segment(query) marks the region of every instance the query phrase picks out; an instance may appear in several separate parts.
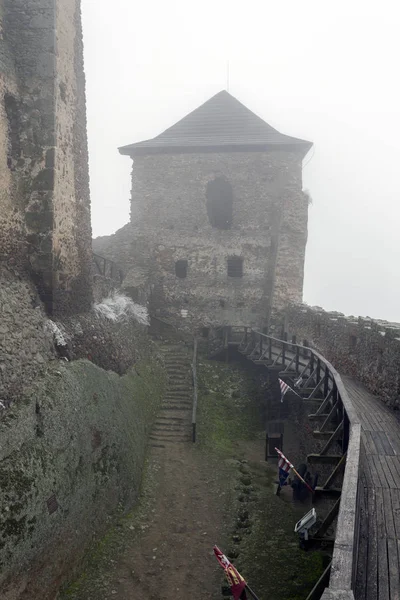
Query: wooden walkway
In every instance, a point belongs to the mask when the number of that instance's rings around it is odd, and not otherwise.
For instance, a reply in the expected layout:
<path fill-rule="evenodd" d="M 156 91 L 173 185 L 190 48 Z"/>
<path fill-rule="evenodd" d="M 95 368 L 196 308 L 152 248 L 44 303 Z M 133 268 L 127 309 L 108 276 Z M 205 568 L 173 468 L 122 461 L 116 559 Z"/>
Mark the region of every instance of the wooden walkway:
<path fill-rule="evenodd" d="M 355 600 L 400 600 L 400 577 L 399 573 L 400 545 L 400 422 L 395 413 L 384 405 L 381 400 L 369 393 L 363 385 L 348 377 L 342 376 L 343 382 L 358 415 L 361 425 L 361 484 L 359 488 L 360 532 L 355 596 Z"/>

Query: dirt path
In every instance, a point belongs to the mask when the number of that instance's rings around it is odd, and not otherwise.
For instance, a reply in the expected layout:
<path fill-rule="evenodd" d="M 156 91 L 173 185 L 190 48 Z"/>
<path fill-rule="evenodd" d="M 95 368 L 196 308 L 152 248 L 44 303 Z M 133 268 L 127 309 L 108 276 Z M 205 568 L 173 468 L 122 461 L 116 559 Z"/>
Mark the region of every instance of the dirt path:
<path fill-rule="evenodd" d="M 144 492 L 135 513 L 126 519 L 115 533 L 117 539 L 105 552 L 102 557 L 90 566 L 77 586 L 73 586 L 63 597 L 78 600 L 107 600 L 113 598 L 124 600 L 170 600 L 179 598 L 200 597 L 207 599 L 219 598 L 221 576 L 212 556 L 212 547 L 222 533 L 222 520 L 221 499 L 224 493 L 217 478 L 209 469 L 204 457 L 193 449 L 190 444 L 175 443 L 165 449 L 151 448 L 149 458 Z"/>
<path fill-rule="evenodd" d="M 80 581 L 61 596 L 76 600 L 106 600 L 110 598 L 150 600 L 169 600 L 201 595 L 205 599 L 219 598 L 221 575 L 212 552 L 213 545 L 222 539 L 223 517 L 222 500 L 227 493 L 224 479 L 225 467 L 217 462 L 218 470 L 212 468 L 210 462 L 214 459 L 194 448 L 191 439 L 191 407 L 190 358 L 182 348 L 173 347 L 165 350 L 167 370 L 169 374 L 169 385 L 152 433 L 149 440 L 148 458 L 140 500 L 131 516 L 124 519 L 105 542 L 98 555 L 88 567 Z"/>
<path fill-rule="evenodd" d="M 111 587 L 115 591 L 114 596 L 125 600 L 137 598 L 170 600 L 183 597 L 198 597 L 200 589 L 203 598 L 214 599 L 219 586 L 215 576 L 216 569 L 211 556 L 212 547 L 218 535 L 221 519 L 216 482 L 212 480 L 206 465 L 202 464 L 189 445 L 177 444 L 169 447 L 167 451 L 152 450 L 151 460 L 158 471 L 158 481 L 157 498 L 143 532 L 136 541 L 135 547 L 129 549 L 116 571 Z"/>
<path fill-rule="evenodd" d="M 299 516 L 293 508 L 290 498 L 274 496 L 272 481 L 277 476 L 263 460 L 264 433 L 259 430 L 260 417 L 254 402 L 252 375 L 239 370 L 203 360 L 200 365 L 200 402 L 198 442 L 194 446 L 190 440 L 190 422 L 184 414 L 185 395 L 183 382 L 161 408 L 164 413 L 149 441 L 148 457 L 140 497 L 132 513 L 111 530 L 88 560 L 81 578 L 60 596 L 60 600 L 182 600 L 190 599 L 220 600 L 223 575 L 213 555 L 212 547 L 216 543 L 230 556 L 259 593 L 259 598 L 281 600 L 304 600 L 322 570 L 321 557 L 300 551 L 292 529 Z M 289 563 L 291 571 L 290 580 L 282 587 L 282 573 L 287 570 Z M 187 422 L 188 434 L 183 425 L 175 426 L 174 418 L 181 424 Z"/>

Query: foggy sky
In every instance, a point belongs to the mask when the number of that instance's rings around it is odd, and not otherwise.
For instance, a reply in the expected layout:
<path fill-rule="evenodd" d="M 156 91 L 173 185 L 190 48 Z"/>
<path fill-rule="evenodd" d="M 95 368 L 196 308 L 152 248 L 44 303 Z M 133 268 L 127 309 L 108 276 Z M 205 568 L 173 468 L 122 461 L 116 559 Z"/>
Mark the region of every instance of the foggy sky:
<path fill-rule="evenodd" d="M 340 0 L 325 2 L 318 0 L 255 1 L 237 2 L 237 9 L 231 0 L 204 0 L 194 3 L 183 0 L 138 2 L 124 0 L 82 0 L 83 8 L 93 229 L 94 236 L 113 233 L 129 220 L 131 160 L 118 154 L 117 147 L 154 137 L 219 91 L 227 87 L 227 59 L 230 64 L 230 93 L 282 133 L 314 141 L 314 147 L 305 159 L 304 187 L 310 191 L 313 201 L 310 209 L 304 299 L 307 303 L 346 313 L 400 321 L 399 234 L 400 98 L 398 81 L 399 19 L 394 1 Z"/>

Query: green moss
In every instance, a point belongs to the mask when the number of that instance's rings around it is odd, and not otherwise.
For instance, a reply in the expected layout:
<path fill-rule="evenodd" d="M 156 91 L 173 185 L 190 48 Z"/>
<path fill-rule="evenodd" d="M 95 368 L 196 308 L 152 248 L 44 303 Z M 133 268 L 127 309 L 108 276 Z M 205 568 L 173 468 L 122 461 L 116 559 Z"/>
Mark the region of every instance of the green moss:
<path fill-rule="evenodd" d="M 197 422 L 198 446 L 210 452 L 215 452 L 229 456 L 235 452 L 238 442 L 253 439 L 257 432 L 260 420 L 260 407 L 256 396 L 252 394 L 253 390 L 253 382 L 241 368 L 210 361 L 202 358 L 199 365 L 199 397 Z"/>
<path fill-rule="evenodd" d="M 264 438 L 262 423 L 262 402 L 253 373 L 239 365 L 227 365 L 202 359 L 199 369 L 198 449 L 212 454 L 216 454 L 234 467 L 231 477 L 229 502 L 227 506 L 226 541 L 226 551 L 260 597 L 278 600 L 304 600 L 323 571 L 323 555 L 318 552 L 305 552 L 299 548 L 298 539 L 294 532 L 294 526 L 306 509 L 299 508 L 275 495 L 273 484 L 277 474 L 263 460 L 263 447 L 259 444 L 260 460 L 242 463 L 244 443 Z"/>

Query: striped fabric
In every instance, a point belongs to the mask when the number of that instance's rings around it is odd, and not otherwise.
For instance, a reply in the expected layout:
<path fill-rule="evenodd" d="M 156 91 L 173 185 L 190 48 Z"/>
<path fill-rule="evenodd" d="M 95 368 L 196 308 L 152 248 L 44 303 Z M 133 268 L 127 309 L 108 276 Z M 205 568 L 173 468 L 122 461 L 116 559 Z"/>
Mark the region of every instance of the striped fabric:
<path fill-rule="evenodd" d="M 279 456 L 278 467 L 287 473 L 292 469 L 295 467 L 290 462 L 279 449 L 275 447 L 275 449 Z"/>
<path fill-rule="evenodd" d="M 283 399 L 286 393 L 291 389 L 284 381 L 279 378 L 279 382 L 281 393 L 281 402 L 283 402 Z"/>

